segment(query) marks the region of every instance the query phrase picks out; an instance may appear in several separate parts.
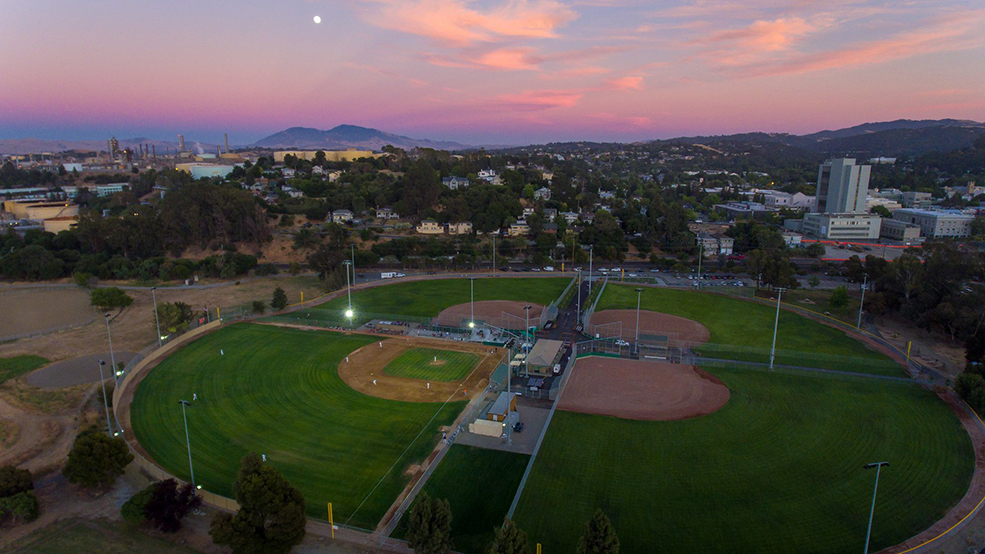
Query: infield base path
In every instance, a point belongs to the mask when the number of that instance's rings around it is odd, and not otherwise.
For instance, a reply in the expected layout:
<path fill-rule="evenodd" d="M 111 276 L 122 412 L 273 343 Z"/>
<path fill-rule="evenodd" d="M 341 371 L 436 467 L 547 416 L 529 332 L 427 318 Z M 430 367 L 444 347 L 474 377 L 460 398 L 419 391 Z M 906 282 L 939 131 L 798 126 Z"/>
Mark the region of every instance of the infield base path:
<path fill-rule="evenodd" d="M 527 304 L 531 306 L 529 317 L 532 324 L 537 324 L 544 309 L 542 305 L 515 301 L 495 300 L 491 301 L 479 301 L 474 303 L 474 316 L 477 321 L 482 321 L 498 327 L 513 328 L 515 324 L 519 323 L 521 327 L 525 324 L 527 314 L 524 308 Z M 439 313 L 435 321 L 437 325 L 457 327 L 470 318 L 473 306 L 468 303 L 464 303 L 447 308 Z M 504 317 L 504 313 L 509 315 Z"/>
<path fill-rule="evenodd" d="M 339 363 L 338 374 L 347 385 L 358 391 L 371 396 L 400 401 L 421 402 L 443 402 L 457 394 L 463 401 L 483 391 L 488 384 L 489 376 L 503 359 L 505 350 L 479 344 L 406 337 L 384 339 L 359 348 L 348 355 L 348 362 L 344 359 Z M 387 375 L 383 371 L 384 367 L 401 354 L 412 348 L 427 348 L 470 353 L 480 356 L 481 361 L 464 380 L 447 382 L 431 381 Z"/>
<path fill-rule="evenodd" d="M 613 416 L 628 419 L 652 421 L 667 421 L 691 418 L 713 413 L 726 404 L 730 397 L 729 389 L 717 378 L 694 366 L 650 361 L 641 361 L 592 356 L 578 360 L 558 406 L 562 410 L 584 413 Z"/>

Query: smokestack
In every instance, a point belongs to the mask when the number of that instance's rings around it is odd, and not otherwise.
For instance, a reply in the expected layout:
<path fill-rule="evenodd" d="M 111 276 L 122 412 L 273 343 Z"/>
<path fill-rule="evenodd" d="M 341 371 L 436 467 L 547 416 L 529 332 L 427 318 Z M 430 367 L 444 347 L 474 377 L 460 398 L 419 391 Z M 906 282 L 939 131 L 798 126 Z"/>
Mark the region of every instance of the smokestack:
<path fill-rule="evenodd" d="M 182 134 L 178 134 L 179 144 L 179 153 L 185 151 L 185 143 L 184 138 Z"/>
<path fill-rule="evenodd" d="M 113 153 L 111 143 L 111 139 L 107 139 L 107 151 L 111 160 L 113 157 Z"/>
<path fill-rule="evenodd" d="M 226 154 L 230 153 L 230 149 L 228 139 L 228 133 L 224 133 L 225 141 Z"/>
<path fill-rule="evenodd" d="M 155 161 L 157 160 L 156 153 L 156 145 L 152 144 L 151 146 L 152 152 L 152 156 Z"/>
<path fill-rule="evenodd" d="M 221 152 L 220 147 L 221 146 L 217 145 L 217 157 L 221 157 Z"/>

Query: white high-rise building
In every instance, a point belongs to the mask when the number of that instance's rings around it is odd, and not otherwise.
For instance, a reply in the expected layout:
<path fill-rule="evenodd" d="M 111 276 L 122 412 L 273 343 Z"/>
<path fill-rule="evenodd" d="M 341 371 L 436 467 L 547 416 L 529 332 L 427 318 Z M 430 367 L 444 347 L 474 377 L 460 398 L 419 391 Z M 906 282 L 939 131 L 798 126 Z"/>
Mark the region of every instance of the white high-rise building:
<path fill-rule="evenodd" d="M 856 165 L 856 160 L 849 158 L 841 158 L 828 161 L 820 166 L 817 184 L 816 197 L 816 209 L 818 213 L 833 213 L 837 214 L 866 213 L 867 209 L 866 202 L 871 166 L 867 165 Z"/>

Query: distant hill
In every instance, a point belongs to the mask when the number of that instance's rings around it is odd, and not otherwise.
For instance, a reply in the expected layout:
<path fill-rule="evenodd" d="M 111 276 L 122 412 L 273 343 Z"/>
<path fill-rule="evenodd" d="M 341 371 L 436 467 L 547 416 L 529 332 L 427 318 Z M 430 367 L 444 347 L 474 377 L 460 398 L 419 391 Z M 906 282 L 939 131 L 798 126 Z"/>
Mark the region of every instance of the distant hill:
<path fill-rule="evenodd" d="M 351 125 L 341 125 L 329 130 L 300 127 L 293 127 L 266 137 L 253 144 L 254 147 L 314 150 L 312 149 L 333 150 L 351 148 L 377 151 L 388 145 L 405 149 L 420 147 L 444 150 L 458 150 L 470 148 L 466 145 L 448 141 L 435 141 L 428 139 L 417 139 L 373 129 Z"/>
<path fill-rule="evenodd" d="M 875 156 L 915 156 L 936 151 L 949 151 L 970 146 L 978 136 L 985 134 L 985 123 L 965 120 L 944 119 L 940 120 L 899 120 L 888 122 L 868 123 L 844 129 L 830 130 L 799 136 L 785 133 L 765 133 L 759 132 L 717 136 L 682 137 L 666 140 L 651 141 L 659 143 L 712 144 L 726 142 L 763 144 L 776 143 L 827 155 Z"/>

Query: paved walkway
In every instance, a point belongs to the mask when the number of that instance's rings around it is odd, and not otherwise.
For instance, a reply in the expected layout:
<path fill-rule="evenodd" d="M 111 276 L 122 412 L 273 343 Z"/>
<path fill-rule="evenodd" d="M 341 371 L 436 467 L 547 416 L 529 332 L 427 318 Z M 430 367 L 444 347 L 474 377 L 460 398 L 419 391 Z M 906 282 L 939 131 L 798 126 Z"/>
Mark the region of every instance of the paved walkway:
<path fill-rule="evenodd" d="M 25 377 L 26 382 L 30 385 L 48 389 L 55 389 L 84 384 L 96 383 L 100 381 L 99 360 L 103 360 L 107 363 L 103 369 L 105 379 L 110 379 L 113 374 L 110 352 L 88 355 L 54 363 L 33 372 Z M 114 351 L 116 364 L 125 364 L 135 357 L 138 353 L 127 351 Z"/>

